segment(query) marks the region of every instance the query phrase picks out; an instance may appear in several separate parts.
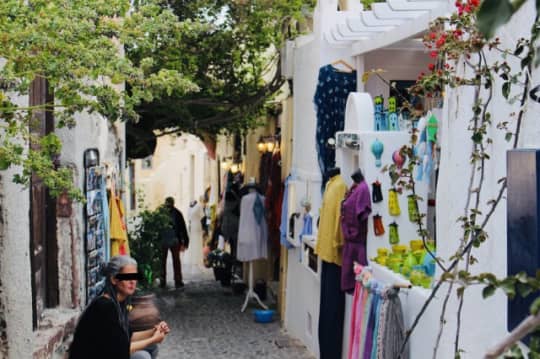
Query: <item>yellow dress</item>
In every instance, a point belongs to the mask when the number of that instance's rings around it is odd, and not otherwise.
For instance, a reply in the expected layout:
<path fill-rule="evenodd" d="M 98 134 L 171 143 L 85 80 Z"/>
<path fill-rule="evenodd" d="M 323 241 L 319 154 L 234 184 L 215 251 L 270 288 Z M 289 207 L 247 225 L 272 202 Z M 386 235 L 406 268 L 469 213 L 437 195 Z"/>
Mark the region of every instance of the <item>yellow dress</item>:
<path fill-rule="evenodd" d="M 109 200 L 110 218 L 110 226 L 111 248 L 111 256 L 122 255 L 130 255 L 128 240 L 127 229 L 124 218 L 124 209 L 122 201 L 114 193 Z"/>
<path fill-rule="evenodd" d="M 341 203 L 345 196 L 348 187 L 340 175 L 336 175 L 328 181 L 323 197 L 322 206 L 320 212 L 319 226 L 315 251 L 323 261 L 340 265 L 342 264 L 342 255 L 343 237 L 340 224 L 341 208 Z"/>

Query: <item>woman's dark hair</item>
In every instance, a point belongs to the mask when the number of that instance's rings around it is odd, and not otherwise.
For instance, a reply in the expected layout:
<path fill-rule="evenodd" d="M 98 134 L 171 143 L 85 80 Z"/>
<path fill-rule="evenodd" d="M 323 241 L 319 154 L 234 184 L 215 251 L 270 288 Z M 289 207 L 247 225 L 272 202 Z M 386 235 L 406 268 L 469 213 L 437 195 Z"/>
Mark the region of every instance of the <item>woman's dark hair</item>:
<path fill-rule="evenodd" d="M 126 334 L 129 336 L 129 327 L 127 307 L 129 299 L 122 303 L 118 302 L 116 289 L 111 280 L 115 276 L 126 266 L 129 265 L 137 266 L 136 260 L 129 256 L 125 255 L 113 256 L 103 269 L 102 272 L 105 277 L 105 285 L 103 293 L 108 295 L 116 306 L 120 323 Z"/>

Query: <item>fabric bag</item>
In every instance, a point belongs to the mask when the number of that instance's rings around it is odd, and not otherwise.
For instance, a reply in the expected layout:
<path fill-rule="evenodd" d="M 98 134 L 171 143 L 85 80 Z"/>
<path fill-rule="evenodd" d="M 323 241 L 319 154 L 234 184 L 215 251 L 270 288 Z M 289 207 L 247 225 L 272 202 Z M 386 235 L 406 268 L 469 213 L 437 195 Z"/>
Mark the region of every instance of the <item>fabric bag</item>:
<path fill-rule="evenodd" d="M 176 246 L 179 244 L 179 240 L 175 230 L 173 229 L 175 228 L 167 228 L 160 233 L 161 242 L 163 247 L 167 248 L 171 248 Z"/>

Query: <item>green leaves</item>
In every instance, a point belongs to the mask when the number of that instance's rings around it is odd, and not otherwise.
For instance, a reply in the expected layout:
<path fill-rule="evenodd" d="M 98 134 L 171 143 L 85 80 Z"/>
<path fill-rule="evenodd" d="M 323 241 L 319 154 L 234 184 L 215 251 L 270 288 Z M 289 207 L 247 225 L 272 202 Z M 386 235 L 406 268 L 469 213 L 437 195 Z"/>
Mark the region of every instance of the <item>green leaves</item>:
<path fill-rule="evenodd" d="M 477 23 L 479 31 L 488 39 L 493 36 L 498 27 L 508 22 L 515 12 L 522 6 L 525 1 L 521 0 L 510 1 L 508 0 L 484 0 L 481 4 L 477 14 Z"/>

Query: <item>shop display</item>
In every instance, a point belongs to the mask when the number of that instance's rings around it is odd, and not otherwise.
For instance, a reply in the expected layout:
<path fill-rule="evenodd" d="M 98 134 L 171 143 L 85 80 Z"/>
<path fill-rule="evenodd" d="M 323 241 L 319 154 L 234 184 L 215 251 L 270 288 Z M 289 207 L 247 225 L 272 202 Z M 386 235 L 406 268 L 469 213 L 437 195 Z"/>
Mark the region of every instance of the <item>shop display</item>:
<path fill-rule="evenodd" d="M 380 236 L 384 234 L 385 232 L 384 226 L 383 224 L 382 217 L 378 214 L 377 214 L 373 216 L 373 220 L 374 232 L 376 236 Z"/>
<path fill-rule="evenodd" d="M 341 265 L 342 261 L 342 257 L 343 235 L 340 227 L 341 207 L 341 203 L 347 191 L 347 186 L 340 174 L 340 168 L 334 168 L 328 172 L 329 181 L 326 185 L 326 189 L 323 195 L 322 205 L 320 210 L 319 225 L 316 244 L 315 251 L 322 261 Z"/>
<path fill-rule="evenodd" d="M 381 188 L 381 184 L 377 179 L 377 181 L 372 183 L 372 202 L 375 203 L 382 202 L 383 200 L 382 190 Z"/>
<path fill-rule="evenodd" d="M 355 262 L 367 266 L 366 245 L 368 226 L 368 218 L 371 211 L 371 200 L 368 186 L 361 171 L 357 170 L 351 176 L 354 182 L 350 189 L 346 194 L 342 203 L 340 223 L 343 234 L 344 242 L 342 253 L 343 259 L 343 265 L 341 281 L 341 290 L 348 292 L 352 292 L 355 284 L 355 276 L 353 270 L 353 265 Z"/>
<path fill-rule="evenodd" d="M 388 210 L 390 215 L 393 216 L 398 216 L 402 213 L 401 212 L 398 199 L 398 193 L 395 188 L 391 188 L 389 191 L 388 202 Z"/>
<path fill-rule="evenodd" d="M 375 262 L 388 268 L 396 273 L 401 274 L 410 280 L 413 285 L 420 286 L 426 288 L 430 288 L 435 272 L 435 259 L 424 247 L 423 240 L 410 240 L 409 245 L 399 244 L 392 245 L 392 251 L 389 253 L 387 248 L 383 247 L 377 248 L 377 256 L 371 259 Z M 427 240 L 428 250 L 435 255 L 435 248 L 432 240 Z"/>
<path fill-rule="evenodd" d="M 358 273 L 353 299 L 353 304 L 350 325 L 350 338 L 347 358 L 352 359 L 362 358 L 367 359 L 393 359 L 398 357 L 405 338 L 405 328 L 402 308 L 398 294 L 399 289 L 381 282 L 372 277 L 371 272 L 365 267 L 357 266 L 354 271 Z M 409 358 L 408 351 L 405 351 L 400 358 Z"/>
<path fill-rule="evenodd" d="M 375 157 L 375 163 L 376 167 L 381 167 L 382 164 L 381 159 L 384 150 L 384 146 L 382 142 L 381 142 L 377 139 L 375 139 L 371 146 L 371 151 Z"/>
<path fill-rule="evenodd" d="M 101 275 L 101 268 L 108 262 L 110 254 L 109 251 L 110 242 L 108 232 L 108 208 L 105 204 L 107 200 L 105 177 L 105 167 L 98 165 L 85 168 L 85 181 L 86 203 L 85 219 L 86 225 L 85 245 L 86 271 L 87 275 L 86 286 L 86 298 L 88 302 L 101 293 L 105 283 L 105 279 Z"/>
<path fill-rule="evenodd" d="M 345 300 L 344 293 L 341 289 L 341 274 L 343 235 L 340 227 L 341 203 L 347 190 L 347 186 L 340 174 L 340 168 L 333 168 L 327 174 L 329 179 L 324 192 L 320 214 L 319 226 L 315 251 L 322 261 L 319 321 L 318 329 L 320 357 L 327 359 L 341 357 Z"/>
<path fill-rule="evenodd" d="M 240 207 L 239 227 L 237 249 L 237 260 L 245 262 L 267 257 L 267 245 L 268 231 L 265 216 L 264 201 L 264 197 L 257 192 L 254 183 L 249 190 L 249 193 L 242 197 Z"/>
<path fill-rule="evenodd" d="M 401 170 L 402 167 L 405 162 L 405 157 L 402 155 L 400 150 L 399 149 L 395 151 L 394 151 L 392 155 L 392 159 L 398 170 Z"/>
<path fill-rule="evenodd" d="M 375 106 L 374 115 L 375 122 L 374 125 L 374 130 L 377 131 L 387 131 L 388 129 L 387 118 L 383 108 L 384 104 L 384 98 L 381 96 L 376 96 L 374 99 L 374 108 Z"/>
<path fill-rule="evenodd" d="M 328 140 L 335 137 L 335 133 L 344 129 L 345 114 L 345 110 L 347 98 L 350 92 L 354 92 L 356 89 L 357 76 L 355 71 L 347 72 L 340 71 L 331 65 L 327 65 L 320 68 L 314 102 L 317 114 L 316 145 L 320 170 L 323 178 L 323 189 L 327 180 L 326 173 L 329 169 L 335 166 L 335 148 L 328 145 Z"/>
<path fill-rule="evenodd" d="M 419 217 L 418 208 L 418 204 L 415 195 L 409 195 L 407 199 L 408 199 L 408 214 L 410 222 L 414 222 L 418 221 L 418 215 Z"/>
<path fill-rule="evenodd" d="M 398 227 L 399 227 L 397 223 L 394 222 L 389 225 L 389 243 L 392 244 L 398 244 L 400 240 L 399 237 Z"/>
<path fill-rule="evenodd" d="M 396 98 L 392 96 L 388 100 L 388 130 L 391 131 L 398 131 L 400 130 L 399 123 L 399 118 L 397 112 L 397 102 Z"/>

